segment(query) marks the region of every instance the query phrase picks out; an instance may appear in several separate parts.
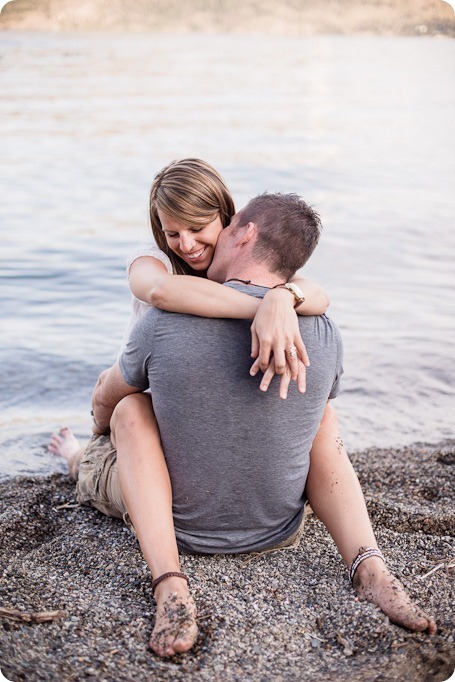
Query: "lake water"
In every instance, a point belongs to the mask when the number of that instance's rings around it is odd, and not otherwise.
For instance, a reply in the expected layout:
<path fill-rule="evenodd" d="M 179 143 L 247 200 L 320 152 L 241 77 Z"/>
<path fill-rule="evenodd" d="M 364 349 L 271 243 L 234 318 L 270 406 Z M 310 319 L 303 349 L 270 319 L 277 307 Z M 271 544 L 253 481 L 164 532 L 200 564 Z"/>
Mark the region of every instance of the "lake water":
<path fill-rule="evenodd" d="M 83 439 L 90 434 L 90 393 L 99 371 L 114 361 L 129 313 L 129 294 L 124 275 L 125 255 L 148 234 L 147 199 L 153 175 L 171 159 L 194 155 L 210 161 L 225 176 L 239 207 L 262 190 L 298 192 L 319 210 L 325 227 L 321 243 L 305 271 L 325 287 L 331 298 L 330 315 L 340 324 L 345 344 L 344 391 L 336 401 L 348 449 L 437 441 L 454 435 L 453 414 L 455 366 L 453 350 L 454 333 L 455 101 L 455 42 L 448 39 L 320 36 L 303 38 L 133 34 L 62 34 L 0 32 L 1 204 L 0 308 L 1 416 L 1 476 L 58 471 L 61 467 L 45 449 L 51 431 L 70 424 Z"/>

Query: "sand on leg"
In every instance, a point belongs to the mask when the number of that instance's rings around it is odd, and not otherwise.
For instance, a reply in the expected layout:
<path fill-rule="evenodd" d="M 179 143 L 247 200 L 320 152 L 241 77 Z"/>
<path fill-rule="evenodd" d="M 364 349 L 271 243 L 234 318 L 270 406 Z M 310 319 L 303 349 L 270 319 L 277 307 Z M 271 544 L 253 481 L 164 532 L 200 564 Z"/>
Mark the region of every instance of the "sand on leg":
<path fill-rule="evenodd" d="M 134 394 L 122 399 L 115 409 L 111 421 L 111 438 L 117 450 L 117 463 L 122 499 L 135 529 L 143 555 L 155 579 L 166 572 L 180 572 L 180 564 L 172 514 L 172 496 L 171 485 L 157 424 L 153 413 L 150 396 L 143 394 Z M 154 595 L 157 605 L 156 619 L 149 646 L 160 656 L 167 657 L 189 650 L 196 641 L 197 633 L 196 607 L 186 581 L 177 577 L 169 577 L 158 585 Z"/>
<path fill-rule="evenodd" d="M 340 436 L 337 415 L 331 406 L 327 405 L 319 430 L 312 445 L 310 469 L 307 480 L 306 492 L 310 504 L 315 514 L 324 524 L 334 540 L 345 562 L 349 566 L 356 557 L 362 547 L 378 547 L 366 506 L 361 486 L 346 452 Z M 404 587 L 388 570 L 380 558 L 371 556 L 360 564 L 354 576 L 353 587 L 358 598 L 375 604 L 395 623 L 414 631 L 427 631 L 433 634 L 436 630 L 435 621 L 415 605 L 407 594 Z"/>

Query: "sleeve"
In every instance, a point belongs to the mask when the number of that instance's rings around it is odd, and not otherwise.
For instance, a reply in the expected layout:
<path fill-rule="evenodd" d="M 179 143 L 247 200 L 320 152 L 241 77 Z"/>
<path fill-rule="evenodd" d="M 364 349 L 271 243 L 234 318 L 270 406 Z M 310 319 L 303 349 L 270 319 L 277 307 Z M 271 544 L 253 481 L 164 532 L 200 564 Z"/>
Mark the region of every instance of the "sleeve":
<path fill-rule="evenodd" d="M 341 377 L 344 373 L 343 364 L 343 344 L 342 340 L 341 335 L 338 328 L 336 328 L 337 338 L 337 354 L 336 373 L 335 377 L 329 396 L 329 400 L 333 399 L 337 397 L 340 391 Z"/>
<path fill-rule="evenodd" d="M 138 258 L 145 256 L 153 257 L 159 260 L 163 263 L 170 274 L 173 274 L 172 264 L 169 258 L 157 245 L 152 239 L 150 241 L 142 243 L 133 251 L 129 255 L 127 259 L 126 272 L 127 270 L 127 277 L 129 280 L 130 269 L 133 262 Z"/>
<path fill-rule="evenodd" d="M 159 312 L 155 309 L 150 309 L 135 325 L 132 330 L 128 341 L 124 350 L 119 357 L 119 367 L 124 380 L 130 386 L 145 390 L 149 387 L 149 366 L 152 359 L 154 350 L 156 317 Z"/>

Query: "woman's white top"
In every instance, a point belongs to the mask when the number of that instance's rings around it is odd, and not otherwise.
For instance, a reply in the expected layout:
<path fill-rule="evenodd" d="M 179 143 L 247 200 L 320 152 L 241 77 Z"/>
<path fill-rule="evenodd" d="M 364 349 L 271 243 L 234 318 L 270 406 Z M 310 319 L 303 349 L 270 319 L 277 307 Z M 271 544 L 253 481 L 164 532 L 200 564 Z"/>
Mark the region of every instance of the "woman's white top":
<path fill-rule="evenodd" d="M 133 262 L 140 257 L 149 256 L 157 259 L 164 264 L 169 274 L 173 273 L 172 263 L 169 258 L 157 245 L 152 239 L 147 242 L 142 243 L 128 256 L 126 269 L 127 271 L 127 277 L 129 280 L 130 269 Z M 136 323 L 148 309 L 153 306 L 137 298 L 132 293 L 132 310 L 131 315 L 123 336 L 122 343 L 119 354 L 123 351 L 129 338 L 132 329 Z"/>

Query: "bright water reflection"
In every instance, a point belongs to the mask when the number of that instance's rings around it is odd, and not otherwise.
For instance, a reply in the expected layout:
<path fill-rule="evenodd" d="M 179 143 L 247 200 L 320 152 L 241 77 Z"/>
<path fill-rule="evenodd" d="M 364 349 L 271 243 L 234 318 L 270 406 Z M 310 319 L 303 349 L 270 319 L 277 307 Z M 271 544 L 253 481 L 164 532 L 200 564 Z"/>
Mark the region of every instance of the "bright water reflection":
<path fill-rule="evenodd" d="M 81 435 L 87 435 L 90 392 L 99 370 L 114 360 L 128 313 L 128 293 L 123 277 L 127 250 L 147 234 L 147 193 L 154 173 L 171 159 L 191 155 L 205 158 L 223 172 L 239 206 L 264 189 L 299 192 L 320 211 L 326 229 L 307 273 L 325 285 L 332 298 L 331 314 L 342 327 L 346 350 L 344 392 L 337 402 L 349 448 L 436 440 L 454 434 L 449 408 L 453 399 L 453 276 L 455 45 L 451 40 L 357 37 L 292 38 L 233 36 L 100 35 L 12 33 L 1 34 L 1 229 L 2 406 L 4 473 L 51 471 L 56 466 L 44 449 L 48 433 L 62 423 L 72 423 Z"/>

